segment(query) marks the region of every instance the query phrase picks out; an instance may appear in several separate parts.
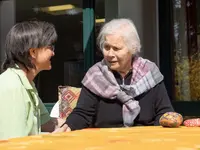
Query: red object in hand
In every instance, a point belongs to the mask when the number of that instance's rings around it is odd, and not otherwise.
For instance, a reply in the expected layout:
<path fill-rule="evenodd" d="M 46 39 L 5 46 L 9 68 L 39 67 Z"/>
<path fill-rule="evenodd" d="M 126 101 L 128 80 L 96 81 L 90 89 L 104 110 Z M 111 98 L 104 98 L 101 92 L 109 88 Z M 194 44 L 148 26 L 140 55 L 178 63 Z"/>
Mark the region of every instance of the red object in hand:
<path fill-rule="evenodd" d="M 189 119 L 185 120 L 183 124 L 185 125 L 183 126 L 192 127 L 200 127 L 200 118 L 196 118 L 194 119 Z"/>

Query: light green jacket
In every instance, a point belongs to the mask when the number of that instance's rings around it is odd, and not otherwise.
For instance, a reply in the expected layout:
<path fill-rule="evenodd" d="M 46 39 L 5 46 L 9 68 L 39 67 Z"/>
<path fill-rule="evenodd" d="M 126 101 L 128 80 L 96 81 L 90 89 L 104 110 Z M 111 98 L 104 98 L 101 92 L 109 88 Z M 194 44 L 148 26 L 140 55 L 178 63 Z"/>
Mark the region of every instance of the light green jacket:
<path fill-rule="evenodd" d="M 50 117 L 48 112 L 38 95 L 38 93 L 34 85 L 34 84 L 35 83 L 31 84 L 30 83 L 22 70 L 17 67 L 18 68 L 8 68 L 5 72 L 0 75 L 0 139 L 5 139 L 17 137 L 21 137 L 31 135 L 35 135 L 40 133 L 40 129 L 41 125 L 49 121 Z"/>

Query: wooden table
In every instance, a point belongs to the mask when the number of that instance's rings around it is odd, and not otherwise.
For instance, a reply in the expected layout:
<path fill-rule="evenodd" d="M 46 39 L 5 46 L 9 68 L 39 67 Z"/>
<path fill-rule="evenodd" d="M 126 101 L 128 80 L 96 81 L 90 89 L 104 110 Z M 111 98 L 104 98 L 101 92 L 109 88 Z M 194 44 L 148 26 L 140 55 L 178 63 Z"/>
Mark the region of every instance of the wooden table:
<path fill-rule="evenodd" d="M 7 141 L 0 141 L 0 150 L 22 150 L 26 149 L 31 150 L 191 150 L 200 149 L 200 127 L 186 127 L 174 128 L 152 127 L 135 127 L 131 128 L 120 128 L 98 129 L 88 129 L 76 131 L 65 133 L 51 134 L 47 134 L 35 136 L 31 136 L 22 138 L 11 139 Z"/>

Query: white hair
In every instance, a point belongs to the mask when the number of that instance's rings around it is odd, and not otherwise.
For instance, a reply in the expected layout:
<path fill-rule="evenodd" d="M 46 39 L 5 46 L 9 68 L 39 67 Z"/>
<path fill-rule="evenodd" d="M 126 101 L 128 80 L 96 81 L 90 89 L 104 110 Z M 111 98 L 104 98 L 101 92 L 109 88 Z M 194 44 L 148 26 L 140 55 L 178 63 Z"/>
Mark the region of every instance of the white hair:
<path fill-rule="evenodd" d="M 105 37 L 108 35 L 116 34 L 122 37 L 131 53 L 135 55 L 136 54 L 140 52 L 141 46 L 140 39 L 136 28 L 133 22 L 129 19 L 126 19 L 123 18 L 119 19 L 114 19 L 110 21 L 105 24 L 104 25 L 101 29 L 97 39 L 98 46 L 99 46 L 102 51 L 105 43 Z"/>

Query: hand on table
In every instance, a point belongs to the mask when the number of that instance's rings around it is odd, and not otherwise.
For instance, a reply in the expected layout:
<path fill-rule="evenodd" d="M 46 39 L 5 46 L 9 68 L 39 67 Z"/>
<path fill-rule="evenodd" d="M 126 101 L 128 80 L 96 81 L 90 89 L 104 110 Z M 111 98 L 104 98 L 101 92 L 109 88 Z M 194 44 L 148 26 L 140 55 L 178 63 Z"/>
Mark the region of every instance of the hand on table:
<path fill-rule="evenodd" d="M 70 132 L 71 130 L 67 124 L 64 124 L 63 126 L 56 129 L 51 133 L 57 133 L 66 132 Z"/>
<path fill-rule="evenodd" d="M 57 117 L 57 122 L 56 129 L 59 128 L 65 123 L 66 119 L 58 118 Z"/>

